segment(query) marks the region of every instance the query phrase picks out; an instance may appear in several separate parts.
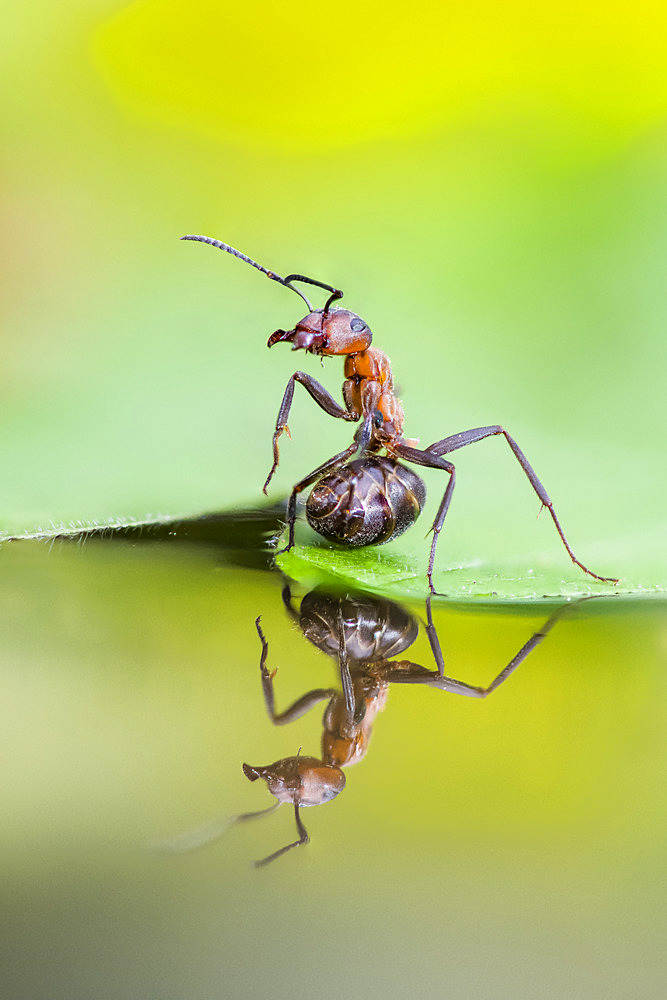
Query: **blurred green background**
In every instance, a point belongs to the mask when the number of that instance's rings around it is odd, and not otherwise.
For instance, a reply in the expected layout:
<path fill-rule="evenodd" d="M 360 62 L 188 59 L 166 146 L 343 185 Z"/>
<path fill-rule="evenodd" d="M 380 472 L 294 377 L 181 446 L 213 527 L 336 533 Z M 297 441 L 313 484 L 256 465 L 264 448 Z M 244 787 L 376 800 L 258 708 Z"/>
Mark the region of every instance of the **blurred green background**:
<path fill-rule="evenodd" d="M 597 571 L 624 574 L 644 588 L 665 580 L 665 241 L 667 233 L 665 9 L 657 4 L 474 5 L 185 3 L 35 2 L 1 11 L 3 300 L 0 530 L 8 535 L 256 505 L 270 462 L 271 430 L 295 356 L 265 347 L 268 334 L 302 315 L 294 295 L 212 248 L 177 242 L 184 232 L 216 235 L 279 272 L 300 271 L 340 286 L 391 357 L 406 411 L 406 433 L 426 443 L 470 427 L 502 421 L 518 440 L 553 497 L 576 552 Z M 218 550 L 84 546 L 3 546 L 2 611 L 3 801 L 7 980 L 11 997 L 213 997 L 270 995 L 296 997 L 388 994 L 506 997 L 659 997 L 664 976 L 664 903 L 656 873 L 664 870 L 664 604 L 589 602 L 562 623 L 494 698 L 482 703 L 415 690 L 394 691 L 369 753 L 338 802 L 307 816 L 313 843 L 256 878 L 248 862 L 285 842 L 294 828 L 287 814 L 234 834 L 212 850 L 168 863 L 141 846 L 221 814 L 268 804 L 239 766 L 318 747 L 319 713 L 278 731 L 269 725 L 261 698 L 254 617 L 261 613 L 279 675 L 279 704 L 336 676 L 284 617 L 277 575 L 226 567 Z M 441 564 L 489 558 L 512 574 L 536 551 L 571 571 L 555 534 L 502 441 L 463 451 Z M 472 683 L 488 681 L 543 620 L 534 608 L 436 610 L 448 670 Z M 325 416 L 303 395 L 297 398 L 272 497 L 349 441 L 349 428 Z M 335 394 L 342 380 L 341 363 L 298 357 Z M 443 484 L 435 472 L 426 477 L 433 505 Z M 423 634 L 413 656 L 427 662 Z M 405 544 L 425 546 L 417 529 Z"/>
<path fill-rule="evenodd" d="M 657 526 L 664 521 L 665 341 L 665 138 L 664 7 L 657 4 L 439 5 L 336 4 L 336 8 L 217 2 L 37 2 L 3 7 L 0 37 L 3 90 L 3 333 L 0 528 L 10 535 L 56 525 L 186 514 L 257 502 L 270 460 L 270 432 L 294 359 L 286 349 L 265 350 L 272 330 L 293 325 L 302 311 L 295 297 L 241 263 L 207 247 L 177 242 L 182 233 L 205 233 L 228 241 L 279 272 L 300 271 L 339 285 L 391 357 L 407 416 L 405 433 L 425 443 L 469 427 L 501 421 L 516 436 L 550 491 L 576 549 L 599 570 L 617 572 L 656 548 Z M 450 528 L 464 551 L 484 552 L 499 531 L 557 549 L 544 518 L 535 525 L 536 500 L 503 445 L 495 440 L 463 454 Z M 304 395 L 297 399 L 273 496 L 348 442 L 349 428 L 325 416 Z M 333 393 L 343 378 L 335 359 L 320 374 Z M 317 360 L 299 357 L 299 365 L 318 373 Z"/>

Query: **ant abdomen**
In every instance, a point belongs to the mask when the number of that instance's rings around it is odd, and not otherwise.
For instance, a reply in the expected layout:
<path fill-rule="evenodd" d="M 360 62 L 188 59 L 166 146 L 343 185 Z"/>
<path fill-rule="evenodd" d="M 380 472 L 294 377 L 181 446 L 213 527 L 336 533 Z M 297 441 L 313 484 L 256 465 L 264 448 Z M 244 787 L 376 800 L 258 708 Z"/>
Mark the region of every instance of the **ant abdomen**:
<path fill-rule="evenodd" d="M 326 654 L 332 656 L 340 656 L 341 629 L 348 658 L 369 664 L 398 656 L 416 641 L 418 630 L 418 622 L 405 608 L 385 598 L 360 594 L 342 596 L 317 589 L 305 595 L 301 602 L 299 616 L 299 627 L 307 639 Z"/>
<path fill-rule="evenodd" d="M 426 489 L 422 480 L 410 469 L 391 458 L 370 456 L 344 465 L 322 478 L 313 489 L 306 503 L 306 516 L 311 527 L 321 535 L 329 540 L 355 547 L 389 542 L 407 530 L 418 518 L 426 500 Z"/>

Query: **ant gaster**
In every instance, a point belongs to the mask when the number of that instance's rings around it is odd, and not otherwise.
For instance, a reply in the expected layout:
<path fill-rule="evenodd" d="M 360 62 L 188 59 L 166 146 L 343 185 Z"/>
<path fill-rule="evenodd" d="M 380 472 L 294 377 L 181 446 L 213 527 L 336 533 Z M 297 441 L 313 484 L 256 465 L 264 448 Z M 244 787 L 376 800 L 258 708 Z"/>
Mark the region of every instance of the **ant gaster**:
<path fill-rule="evenodd" d="M 562 542 L 573 562 L 585 573 L 601 582 L 618 583 L 617 578 L 606 578 L 591 571 L 575 555 L 566 538 L 550 498 L 516 441 L 501 425 L 479 427 L 438 440 L 425 449 L 416 448 L 416 442 L 403 438 L 404 412 L 401 404 L 394 394 L 392 369 L 386 353 L 371 345 L 372 333 L 365 321 L 352 311 L 332 306 L 344 293 L 330 285 L 296 273 L 282 278 L 229 245 L 205 236 L 187 235 L 181 238 L 207 243 L 236 256 L 298 294 L 310 311 L 292 330 L 276 330 L 268 339 L 268 348 L 280 342 L 292 343 L 292 349 L 323 356 L 344 356 L 343 407 L 311 375 L 297 370 L 287 383 L 273 434 L 273 462 L 263 488 L 265 493 L 279 463 L 279 439 L 284 432 L 289 433 L 288 422 L 296 382 L 302 384 L 314 401 L 330 416 L 360 424 L 349 447 L 323 463 L 293 486 L 287 509 L 288 539 L 285 552 L 293 547 L 298 494 L 316 483 L 306 503 L 308 523 L 323 537 L 346 545 L 359 546 L 390 541 L 411 526 L 421 513 L 427 492 L 421 479 L 398 460 L 447 472 L 449 479 L 431 529 L 433 533 L 427 571 L 429 590 L 434 594 L 433 572 L 437 543 L 450 504 L 455 483 L 455 466 L 443 456 L 494 435 L 503 435 L 543 506 L 547 508 Z M 293 282 L 308 283 L 330 292 L 323 309 L 315 309 Z"/>

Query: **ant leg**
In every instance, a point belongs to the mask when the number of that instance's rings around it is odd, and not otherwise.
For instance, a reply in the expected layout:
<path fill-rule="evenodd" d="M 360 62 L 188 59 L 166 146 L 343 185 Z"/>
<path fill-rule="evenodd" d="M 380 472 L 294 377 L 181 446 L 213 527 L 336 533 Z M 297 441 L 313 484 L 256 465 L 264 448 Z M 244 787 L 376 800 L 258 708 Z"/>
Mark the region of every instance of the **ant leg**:
<path fill-rule="evenodd" d="M 281 805 L 281 801 L 277 801 L 270 806 L 261 810 L 229 817 L 225 816 L 207 822 L 197 827 L 171 837 L 152 842 L 149 846 L 152 850 L 167 853 L 183 853 L 193 851 L 209 845 L 222 837 L 234 825 L 261 817 L 272 813 Z"/>
<path fill-rule="evenodd" d="M 341 602 L 338 609 L 337 621 L 339 633 L 338 638 L 338 658 L 341 680 L 346 712 L 346 720 L 348 725 L 358 724 L 363 719 L 365 712 L 365 705 L 362 698 L 359 708 L 357 706 L 353 683 L 350 670 L 344 627 Z"/>
<path fill-rule="evenodd" d="M 431 593 L 426 598 L 427 622 L 426 631 L 433 656 L 438 669 L 438 673 L 440 677 L 445 677 L 444 664 L 444 659 L 441 648 L 437 631 L 433 622 L 432 613 Z"/>
<path fill-rule="evenodd" d="M 311 376 L 299 370 L 292 375 L 287 384 L 277 418 L 273 439 L 273 463 L 263 487 L 263 493 L 267 493 L 269 484 L 277 468 L 279 461 L 278 441 L 283 432 L 289 433 L 288 420 L 293 400 L 295 382 L 302 384 L 309 394 L 322 409 L 331 416 L 349 421 L 357 421 L 359 417 L 336 402 L 326 389 Z"/>
<path fill-rule="evenodd" d="M 320 702 L 326 699 L 330 700 L 337 695 L 337 691 L 333 689 L 314 689 L 295 701 L 288 709 L 281 713 L 276 713 L 273 686 L 273 680 L 276 670 L 271 672 L 267 669 L 266 664 L 268 653 L 268 644 L 260 625 L 260 618 L 258 617 L 255 622 L 256 627 L 262 646 L 260 661 L 260 670 L 265 703 L 268 715 L 274 725 L 284 725 L 299 718 Z"/>
<path fill-rule="evenodd" d="M 446 676 L 444 672 L 444 661 L 437 633 L 432 619 L 431 599 L 429 594 L 426 601 L 427 611 L 427 633 L 435 661 L 438 667 L 438 677 L 437 686 L 445 690 L 472 697 L 485 698 L 499 687 L 544 639 L 564 612 L 576 605 L 570 603 L 563 604 L 553 612 L 542 626 L 533 634 L 512 659 L 487 687 L 473 686 Z"/>
<path fill-rule="evenodd" d="M 297 483 L 293 488 L 288 502 L 287 521 L 289 529 L 288 542 L 285 548 L 280 550 L 277 554 L 288 551 L 294 546 L 294 530 L 296 515 L 297 498 L 299 494 L 321 476 L 346 462 L 358 449 L 357 443 L 353 442 L 349 447 L 318 467 L 306 477 Z"/>
<path fill-rule="evenodd" d="M 296 824 L 299 835 L 299 839 L 287 845 L 268 856 L 254 863 L 254 867 L 262 867 L 272 862 L 293 848 L 307 844 L 309 841 L 309 836 L 299 814 L 299 805 L 295 802 L 294 804 Z"/>
<path fill-rule="evenodd" d="M 431 593 L 426 600 L 427 621 L 426 630 L 433 657 L 438 669 L 434 672 L 410 661 L 393 661 L 388 665 L 392 668 L 384 673 L 382 677 L 391 683 L 402 683 L 427 684 L 454 693 L 476 697 L 481 697 L 481 687 L 473 686 L 445 675 L 444 660 L 438 636 L 433 620 L 432 614 Z"/>
<path fill-rule="evenodd" d="M 300 615 L 296 608 L 292 604 L 292 594 L 290 585 L 286 578 L 281 594 L 284 607 L 291 619 L 298 625 L 300 624 Z"/>
<path fill-rule="evenodd" d="M 426 467 L 441 469 L 447 472 L 450 478 L 431 529 L 433 536 L 427 570 L 427 576 L 430 593 L 436 594 L 432 579 L 435 556 L 438 539 L 450 504 L 455 484 L 455 468 L 453 464 L 442 458 L 430 449 L 422 450 L 403 444 L 397 444 L 392 449 L 392 453 L 404 458 L 408 461 L 421 466 Z"/>
<path fill-rule="evenodd" d="M 606 578 L 595 573 L 586 567 L 575 555 L 566 538 L 554 509 L 552 501 L 517 443 L 502 426 L 498 425 L 477 428 L 451 436 L 433 444 L 425 450 L 439 456 L 444 455 L 494 435 L 503 435 L 513 453 L 526 475 L 543 506 L 547 508 L 563 544 L 573 562 L 588 575 L 602 582 L 618 583 L 618 578 Z"/>
<path fill-rule="evenodd" d="M 478 698 L 485 698 L 498 688 L 545 638 L 560 618 L 582 601 L 567 603 L 557 608 L 544 623 L 529 639 L 488 686 L 474 686 L 445 675 L 443 656 L 432 616 L 431 599 L 430 594 L 426 600 L 427 616 L 427 635 L 438 671 L 429 671 L 417 664 L 413 664 L 408 661 L 395 661 L 390 665 L 393 669 L 386 672 L 383 677 L 391 683 L 423 683 L 451 693 Z M 598 595 L 583 599 L 583 601 L 593 599 Z"/>

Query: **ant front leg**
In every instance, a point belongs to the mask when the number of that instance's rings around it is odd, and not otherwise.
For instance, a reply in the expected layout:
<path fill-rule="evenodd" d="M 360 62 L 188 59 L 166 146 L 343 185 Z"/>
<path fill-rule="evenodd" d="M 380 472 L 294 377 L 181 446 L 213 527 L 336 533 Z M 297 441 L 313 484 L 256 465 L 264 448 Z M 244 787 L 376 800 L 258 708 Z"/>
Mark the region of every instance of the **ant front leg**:
<path fill-rule="evenodd" d="M 309 842 L 309 836 L 303 822 L 300 817 L 298 802 L 294 802 L 295 818 L 299 839 L 283 847 L 261 860 L 254 862 L 254 867 L 262 867 L 274 861 L 286 853 L 294 848 L 305 845 Z"/>
<path fill-rule="evenodd" d="M 554 509 L 551 499 L 517 443 L 501 425 L 494 425 L 474 429 L 453 435 L 431 445 L 426 451 L 434 455 L 441 456 L 494 435 L 503 435 L 541 502 L 543 506 L 547 508 L 563 544 L 573 562 L 588 575 L 602 582 L 609 582 L 615 584 L 619 582 L 617 578 L 605 578 L 593 572 L 576 557 L 567 540 Z"/>
<path fill-rule="evenodd" d="M 392 449 L 392 453 L 404 458 L 410 462 L 425 467 L 441 469 L 449 474 L 450 478 L 431 529 L 433 535 L 427 571 L 427 576 L 430 593 L 436 594 L 432 579 L 435 556 L 438 539 L 450 504 L 455 484 L 455 468 L 453 464 L 442 458 L 431 449 L 422 450 L 403 444 L 397 444 Z"/>
<path fill-rule="evenodd" d="M 318 467 L 306 477 L 297 483 L 293 488 L 288 502 L 287 521 L 289 531 L 287 544 L 284 549 L 278 550 L 277 554 L 288 551 L 293 547 L 296 515 L 297 499 L 299 494 L 323 475 L 344 464 L 358 449 L 358 445 L 356 440 L 346 449 Z"/>
<path fill-rule="evenodd" d="M 275 712 L 275 699 L 273 687 L 273 678 L 277 670 L 269 671 L 266 666 L 268 654 L 268 643 L 263 633 L 260 623 L 260 616 L 255 621 L 256 628 L 262 647 L 260 662 L 260 669 L 263 693 L 267 712 L 273 724 L 278 726 L 292 722 L 307 713 L 310 709 L 323 700 L 330 700 L 337 695 L 337 691 L 333 689 L 314 689 L 295 701 L 288 709 L 281 713 Z"/>
<path fill-rule="evenodd" d="M 276 426 L 273 437 L 273 463 L 263 487 L 263 493 L 267 493 L 269 484 L 277 468 L 279 461 L 279 454 L 278 441 L 283 432 L 289 433 L 288 421 L 294 394 L 294 387 L 297 382 L 303 385 L 310 395 L 321 408 L 331 416 L 349 421 L 355 421 L 359 419 L 358 415 L 352 411 L 341 406 L 322 385 L 309 375 L 298 370 L 292 375 L 287 384 L 276 422 Z"/>

